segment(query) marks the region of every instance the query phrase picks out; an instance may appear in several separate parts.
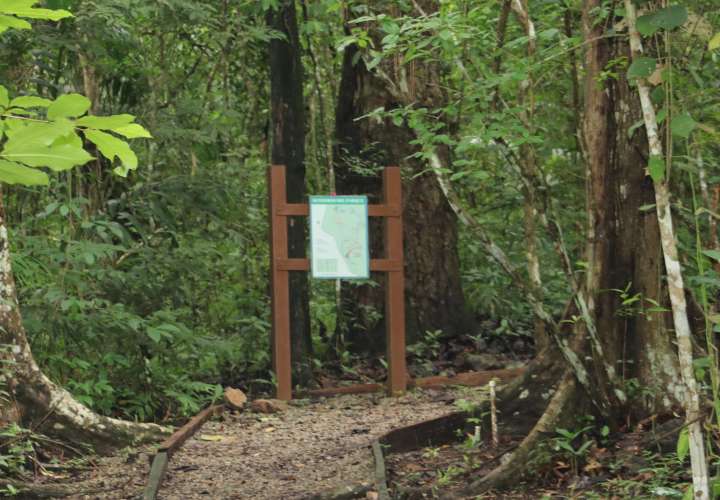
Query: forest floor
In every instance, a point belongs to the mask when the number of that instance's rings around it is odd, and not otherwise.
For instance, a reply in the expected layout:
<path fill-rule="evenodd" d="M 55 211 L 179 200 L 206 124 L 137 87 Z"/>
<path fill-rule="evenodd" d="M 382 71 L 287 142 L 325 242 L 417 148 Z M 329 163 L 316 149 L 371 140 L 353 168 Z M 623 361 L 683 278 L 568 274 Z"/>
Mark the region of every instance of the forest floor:
<path fill-rule="evenodd" d="M 201 499 L 306 500 L 339 499 L 338 492 L 358 491 L 359 495 L 341 497 L 377 499 L 371 443 L 390 431 L 471 407 L 487 398 L 487 387 L 450 387 L 439 389 L 416 389 L 393 399 L 380 393 L 294 400 L 278 413 L 260 413 L 247 404 L 243 412 L 226 411 L 222 416 L 208 422 L 171 458 L 158 498 L 169 500 Z M 524 499 L 589 498 L 593 499 L 652 498 L 681 498 L 689 479 L 685 468 L 668 450 L 643 453 L 641 442 L 649 428 L 647 424 L 629 427 L 614 437 L 601 434 L 587 421 L 578 423 L 578 428 L 566 431 L 574 436 L 550 435 L 531 457 L 532 470 L 508 490 L 467 497 L 464 492 L 468 485 L 491 469 L 524 438 L 505 432 L 500 414 L 499 446 L 491 447 L 487 430 L 477 429 L 476 435 L 459 436 L 457 443 L 386 455 L 385 462 L 390 493 L 393 499 Z M 128 449 L 111 457 L 72 462 L 54 471 L 36 471 L 36 484 L 65 485 L 76 499 L 140 499 L 147 483 L 154 447 Z M 515 367 L 527 361 L 525 354 L 497 348 L 494 355 L 473 355 L 467 345 L 442 345 L 437 360 L 427 367 L 415 363 L 409 367 L 417 375 L 454 374 L 456 370 Z M 378 366 L 360 364 L 342 377 L 328 373 L 321 385 L 335 387 L 350 382 L 364 382 L 381 375 Z M 662 422 L 668 416 L 653 420 L 652 427 Z"/>
<path fill-rule="evenodd" d="M 241 412 L 226 412 L 203 426 L 172 458 L 158 498 L 168 500 L 216 499 L 291 500 L 326 500 L 344 498 L 377 499 L 371 443 L 389 431 L 458 411 L 486 399 L 486 387 L 455 387 L 439 389 L 416 389 L 393 399 L 380 394 L 346 395 L 314 400 L 295 400 L 282 411 L 271 414 L 256 412 L 249 407 Z M 463 492 L 468 485 L 497 465 L 503 455 L 514 448 L 522 437 L 504 431 L 501 420 L 499 446 L 493 447 L 486 432 L 461 437 L 456 443 L 385 456 L 385 462 L 391 498 L 404 500 L 427 499 L 571 499 L 681 498 L 688 481 L 686 468 L 671 454 L 642 450 L 644 436 L 663 421 L 655 420 L 614 436 L 612 441 L 583 433 L 566 443 L 576 449 L 589 442 L 582 453 L 573 454 L 557 450 L 558 437 L 549 436 L 546 443 L 531 460 L 533 469 L 509 489 L 477 496 L 468 496 Z M 84 464 L 72 463 L 64 470 L 39 474 L 35 484 L 66 485 L 77 500 L 102 499 L 140 499 L 147 483 L 153 447 L 125 451 L 112 457 L 87 460 Z M 359 491 L 359 496 L 338 496 L 337 492 Z"/>
<path fill-rule="evenodd" d="M 443 415 L 457 410 L 452 404 L 457 398 L 479 401 L 485 396 L 482 388 L 449 388 L 441 390 L 415 390 L 395 399 L 380 394 L 346 395 L 316 401 L 296 400 L 285 412 L 266 414 L 251 412 L 227 413 L 219 419 L 209 422 L 172 458 L 158 498 L 175 500 L 199 498 L 272 500 L 321 498 L 345 487 L 371 488 L 374 477 L 374 464 L 370 448 L 371 442 L 390 430 Z M 95 492 L 79 495 L 70 498 L 126 499 L 137 498 L 143 491 L 149 471 L 148 449 L 97 461 L 96 466 L 75 478 L 79 492 Z"/>

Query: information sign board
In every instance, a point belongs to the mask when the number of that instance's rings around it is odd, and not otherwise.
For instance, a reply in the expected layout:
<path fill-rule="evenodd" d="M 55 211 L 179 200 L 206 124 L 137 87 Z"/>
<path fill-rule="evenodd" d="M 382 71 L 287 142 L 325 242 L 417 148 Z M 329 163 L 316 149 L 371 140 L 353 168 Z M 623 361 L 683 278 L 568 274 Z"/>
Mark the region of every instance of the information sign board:
<path fill-rule="evenodd" d="M 313 278 L 326 279 L 368 279 L 370 275 L 370 266 L 368 224 L 368 196 L 309 196 L 310 214 L 311 268 Z"/>

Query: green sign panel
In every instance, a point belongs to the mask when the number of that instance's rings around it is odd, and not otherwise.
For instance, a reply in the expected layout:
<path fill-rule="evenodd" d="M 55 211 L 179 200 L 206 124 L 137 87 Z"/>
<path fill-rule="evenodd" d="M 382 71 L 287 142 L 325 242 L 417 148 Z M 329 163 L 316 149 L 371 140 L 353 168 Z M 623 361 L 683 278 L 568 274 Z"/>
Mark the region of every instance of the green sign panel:
<path fill-rule="evenodd" d="M 310 218 L 311 264 L 312 277 L 322 279 L 368 279 L 370 276 L 369 261 L 368 212 L 368 196 L 310 196 Z"/>

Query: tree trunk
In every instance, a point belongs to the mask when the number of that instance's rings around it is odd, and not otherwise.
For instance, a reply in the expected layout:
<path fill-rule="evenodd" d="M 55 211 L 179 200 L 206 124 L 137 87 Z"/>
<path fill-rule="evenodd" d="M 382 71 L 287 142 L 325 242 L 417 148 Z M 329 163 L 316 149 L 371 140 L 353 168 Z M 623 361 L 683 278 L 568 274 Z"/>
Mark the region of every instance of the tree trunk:
<path fill-rule="evenodd" d="M 382 63 L 384 73 L 396 76 L 397 88 L 407 89 L 399 93 L 391 90 L 388 82 L 375 73 L 367 70 L 354 45 L 345 49 L 341 82 L 336 112 L 337 166 L 337 184 L 339 193 L 366 193 L 378 201 L 380 191 L 379 170 L 386 165 L 400 165 L 403 169 L 404 226 L 406 273 L 406 315 L 408 342 L 414 342 L 427 331 L 441 330 L 448 335 L 461 333 L 469 327 L 461 285 L 459 258 L 457 250 L 457 220 L 431 172 L 417 175 L 426 168 L 426 162 L 409 157 L 418 151 L 418 147 L 409 143 L 417 138 L 407 124 L 396 125 L 390 118 L 359 118 L 378 108 L 389 111 L 408 105 L 431 108 L 442 106 L 446 99 L 438 89 L 438 68 L 433 64 L 421 66 L 413 62 L 406 67 L 389 63 Z M 344 316 L 353 319 L 349 325 L 349 338 L 379 350 L 384 337 L 384 295 L 382 287 L 362 286 L 345 286 L 343 290 Z M 379 256 L 382 246 L 378 220 L 371 225 L 372 252 Z M 369 176 L 360 172 L 357 167 L 372 168 L 375 175 Z M 383 276 L 372 276 L 382 286 Z"/>
<path fill-rule="evenodd" d="M 118 447 L 159 439 L 168 434 L 169 430 L 154 424 L 139 424 L 110 418 L 98 415 L 76 401 L 69 392 L 50 381 L 41 371 L 34 359 L 22 323 L 10 258 L 8 234 L 2 197 L 0 192 L 0 345 L 6 345 L 10 348 L 4 360 L 9 361 L 10 372 L 5 373 L 0 369 L 0 393 L 5 390 L 11 397 L 5 404 L 0 398 L 0 425 L 12 421 L 20 421 L 28 428 L 69 441 L 91 445 L 99 453 L 109 453 Z"/>
<path fill-rule="evenodd" d="M 655 212 L 640 209 L 655 202 L 652 183 L 638 166 L 646 162 L 647 154 L 647 139 L 640 129 L 628 138 L 628 129 L 642 117 L 639 102 L 624 76 L 599 81 L 608 61 L 622 56 L 629 57 L 629 45 L 621 39 L 601 39 L 606 27 L 597 23 L 590 13 L 601 4 L 598 0 L 587 1 L 583 21 L 585 38 L 588 42 L 586 57 L 585 114 L 583 127 L 588 177 L 588 244 L 587 259 L 590 264 L 587 286 L 591 293 L 595 319 L 608 362 L 614 365 L 624 383 L 634 379 L 644 388 L 641 411 L 659 410 L 683 399 L 676 357 L 667 327 L 669 315 L 656 309 L 668 303 L 667 289 L 663 285 L 663 269 L 659 227 Z"/>
<path fill-rule="evenodd" d="M 614 389 L 629 392 L 612 400 L 615 405 L 602 413 L 617 422 L 631 407 L 635 418 L 668 408 L 685 400 L 684 387 L 680 382 L 678 359 L 673 348 L 667 326 L 670 320 L 668 313 L 653 306 L 668 304 L 668 290 L 663 285 L 663 263 L 658 219 L 654 211 L 641 210 L 642 205 L 654 203 L 653 186 L 639 166 L 647 158 L 648 140 L 640 131 L 628 138 L 628 128 L 641 117 L 640 104 L 623 75 L 607 78 L 602 76 L 609 61 L 631 54 L 626 40 L 604 36 L 615 20 L 599 21 L 594 14 L 600 11 L 601 0 L 585 0 L 583 16 L 583 32 L 586 43 L 585 70 L 586 75 L 583 134 L 587 165 L 588 213 L 587 275 L 585 285 L 588 309 L 596 325 L 603 353 L 602 360 L 593 348 L 590 368 L 594 374 L 595 385 L 580 387 L 564 375 L 544 412 L 522 443 L 495 470 L 474 482 L 469 489 L 473 494 L 510 484 L 526 472 L 529 453 L 543 438 L 543 433 L 550 432 L 562 424 L 564 416 L 577 414 L 577 405 L 584 401 L 603 400 L 601 392 L 610 390 L 607 365 L 612 365 L 622 383 Z M 533 403 L 548 384 L 546 379 L 538 386 L 535 377 L 543 376 L 557 354 L 553 348 L 538 356 L 517 386 L 510 386 L 500 398 L 517 398 L 519 389 Z M 591 352 L 583 324 L 576 322 L 572 348 L 580 359 L 587 359 Z M 555 330 L 554 336 L 561 340 L 567 336 Z M 627 391 L 633 385 L 637 391 Z"/>
<path fill-rule="evenodd" d="M 660 231 L 662 254 L 664 259 L 676 338 L 680 369 L 683 384 L 681 388 L 689 437 L 689 451 L 691 462 L 693 481 L 693 497 L 699 500 L 710 499 L 708 468 L 704 445 L 702 414 L 700 408 L 700 394 L 693 367 L 693 357 L 692 334 L 689 322 L 683 277 L 679 257 L 671 210 L 671 198 L 667 175 L 653 177 L 653 185 L 655 193 L 655 205 Z M 645 78 L 638 78 L 637 85 L 649 147 L 650 156 L 663 161 L 663 146 L 658 133 L 658 123 L 655 110 L 651 100 L 649 86 Z M 632 52 L 631 61 L 642 56 L 643 50 L 641 38 L 636 27 L 636 12 L 632 0 L 624 0 L 626 18 Z M 646 161 L 635 166 L 645 169 Z M 668 152 L 668 162 L 672 154 Z"/>
<path fill-rule="evenodd" d="M 267 25 L 285 35 L 283 39 L 272 39 L 269 50 L 271 93 L 271 119 L 272 141 L 271 160 L 273 164 L 284 164 L 287 168 L 287 198 L 290 203 L 304 203 L 305 191 L 305 115 L 303 93 L 303 71 L 295 5 L 293 1 L 283 0 L 277 10 L 268 10 Z M 307 383 L 311 377 L 311 368 L 312 345 L 310 327 L 308 282 L 307 273 L 290 273 L 290 331 L 294 379 L 301 383 Z M 305 258 L 307 228 L 304 218 L 289 218 L 289 258 Z"/>

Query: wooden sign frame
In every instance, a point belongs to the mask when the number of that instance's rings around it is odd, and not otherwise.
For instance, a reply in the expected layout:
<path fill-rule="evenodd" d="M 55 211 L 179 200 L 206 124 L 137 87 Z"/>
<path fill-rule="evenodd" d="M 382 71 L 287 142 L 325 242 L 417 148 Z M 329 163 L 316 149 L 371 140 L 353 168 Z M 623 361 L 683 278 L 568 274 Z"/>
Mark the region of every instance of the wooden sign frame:
<path fill-rule="evenodd" d="M 271 265 L 272 309 L 272 330 L 271 337 L 273 369 L 276 377 L 276 398 L 283 400 L 292 400 L 292 380 L 291 365 L 289 272 L 297 271 L 306 272 L 310 270 L 310 259 L 288 258 L 288 216 L 310 216 L 308 203 L 293 204 L 287 203 L 286 169 L 284 165 L 273 165 L 268 168 Z M 384 218 L 384 258 L 370 260 L 370 271 L 387 272 L 385 313 L 386 323 L 388 373 L 387 382 L 388 393 L 395 395 L 404 392 L 407 386 L 405 332 L 404 267 L 402 204 L 402 187 L 399 167 L 385 167 L 383 174 L 383 203 L 368 205 L 368 216 Z"/>

